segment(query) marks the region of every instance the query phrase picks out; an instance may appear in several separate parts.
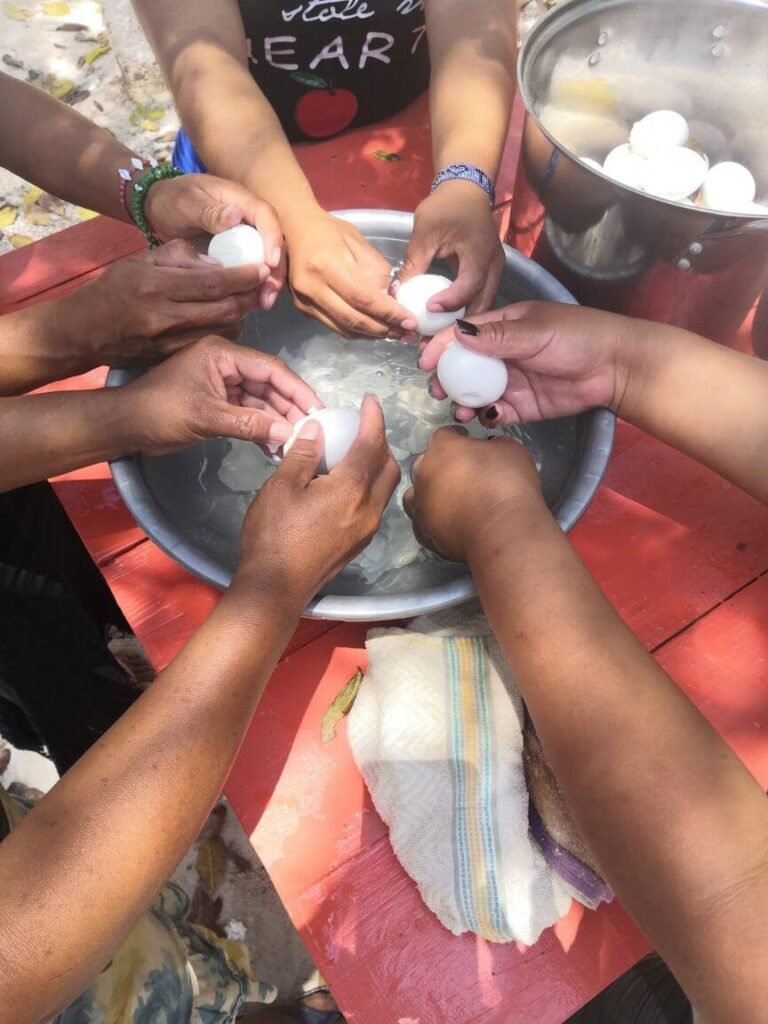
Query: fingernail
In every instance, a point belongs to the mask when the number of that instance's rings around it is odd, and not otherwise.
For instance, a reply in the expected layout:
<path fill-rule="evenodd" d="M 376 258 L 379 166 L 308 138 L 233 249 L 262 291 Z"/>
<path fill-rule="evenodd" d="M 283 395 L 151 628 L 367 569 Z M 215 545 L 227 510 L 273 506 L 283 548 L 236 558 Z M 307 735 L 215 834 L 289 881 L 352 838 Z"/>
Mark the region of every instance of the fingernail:
<path fill-rule="evenodd" d="M 320 423 L 316 420 L 311 419 L 307 421 L 301 429 L 297 437 L 297 440 L 314 440 L 319 436 L 321 429 Z"/>
<path fill-rule="evenodd" d="M 273 289 L 266 294 L 264 301 L 264 310 L 270 310 L 274 305 L 278 296 L 277 291 Z"/>
<path fill-rule="evenodd" d="M 499 410 L 494 406 L 490 406 L 484 411 L 483 415 L 485 419 L 491 421 L 495 421 L 499 416 Z"/>
<path fill-rule="evenodd" d="M 428 392 L 431 397 L 436 399 L 438 397 L 435 393 L 435 384 L 432 380 L 428 385 Z"/>
<path fill-rule="evenodd" d="M 269 261 L 270 266 L 274 268 L 278 266 L 280 262 L 281 256 L 281 247 L 276 247 L 273 251 L 271 257 Z"/>
<path fill-rule="evenodd" d="M 236 205 L 230 204 L 224 207 L 221 212 L 222 220 L 230 220 L 237 216 L 238 222 L 240 219 L 240 210 Z"/>
<path fill-rule="evenodd" d="M 477 337 L 479 334 L 479 330 L 477 326 L 465 320 L 457 319 L 456 324 L 460 332 L 461 333 L 471 337 Z"/>
<path fill-rule="evenodd" d="M 289 439 L 292 433 L 292 429 L 291 425 L 284 421 L 273 421 L 270 425 L 268 431 L 268 442 L 272 444 L 281 445 Z"/>
<path fill-rule="evenodd" d="M 199 254 L 198 257 L 199 260 L 204 263 L 217 266 L 221 266 L 220 261 L 213 257 L 206 254 Z"/>
<path fill-rule="evenodd" d="M 417 325 L 416 320 L 408 318 L 400 322 L 402 323 L 400 325 L 405 332 L 412 332 L 416 331 Z"/>

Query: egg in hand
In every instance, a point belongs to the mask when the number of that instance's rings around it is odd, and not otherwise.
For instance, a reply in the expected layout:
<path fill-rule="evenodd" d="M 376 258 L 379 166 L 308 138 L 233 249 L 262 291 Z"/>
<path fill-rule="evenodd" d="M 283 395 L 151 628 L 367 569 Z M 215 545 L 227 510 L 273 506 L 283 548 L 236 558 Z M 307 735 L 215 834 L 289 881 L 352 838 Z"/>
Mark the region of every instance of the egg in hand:
<path fill-rule="evenodd" d="M 441 386 L 451 400 L 462 406 L 476 409 L 491 405 L 503 395 L 508 385 L 508 374 L 506 365 L 503 360 L 469 350 L 454 339 L 444 351 L 437 364 L 437 376 Z"/>
<path fill-rule="evenodd" d="M 412 314 L 416 321 L 418 333 L 424 336 L 433 336 L 463 317 L 466 311 L 465 307 L 453 311 L 435 312 L 428 310 L 427 305 L 434 296 L 450 287 L 453 282 L 445 276 L 434 274 L 424 274 L 415 276 L 400 284 L 396 296 L 397 302 Z"/>
<path fill-rule="evenodd" d="M 305 424 L 311 420 L 321 424 L 324 447 L 323 457 L 318 468 L 318 474 L 327 474 L 345 458 L 355 441 L 360 427 L 360 414 L 358 410 L 340 407 L 320 409 L 312 406 L 308 415 L 297 422 L 289 439 L 284 445 L 283 452 L 287 455 Z"/>
<path fill-rule="evenodd" d="M 208 255 L 216 259 L 225 267 L 235 267 L 254 264 L 262 264 L 265 260 L 265 251 L 262 237 L 258 230 L 247 224 L 240 224 L 214 235 L 208 246 Z"/>

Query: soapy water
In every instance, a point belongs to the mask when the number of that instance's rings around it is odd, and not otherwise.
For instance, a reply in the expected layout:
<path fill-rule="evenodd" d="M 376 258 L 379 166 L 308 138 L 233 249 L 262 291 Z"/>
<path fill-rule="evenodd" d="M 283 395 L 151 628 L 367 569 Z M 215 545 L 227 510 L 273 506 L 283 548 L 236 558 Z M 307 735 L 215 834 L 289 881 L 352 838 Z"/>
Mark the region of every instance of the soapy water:
<path fill-rule="evenodd" d="M 434 400 L 427 391 L 428 376 L 417 368 L 418 348 L 393 339 L 348 341 L 330 333 L 320 333 L 284 346 L 276 354 L 313 387 L 325 406 L 344 406 L 358 408 L 366 392 L 377 395 L 383 409 L 388 443 L 402 471 L 402 479 L 385 511 L 380 529 L 366 549 L 344 570 L 344 575 L 356 577 L 367 584 L 376 583 L 391 571 L 417 562 L 437 558 L 418 543 L 402 507 L 402 497 L 410 485 L 410 469 L 414 456 L 424 451 L 433 432 L 440 427 L 455 424 L 450 413 L 450 402 Z M 214 469 L 220 481 L 229 491 L 249 496 L 255 494 L 276 469 L 256 445 L 234 440 L 220 464 Z M 541 456 L 523 427 L 489 431 L 474 420 L 466 426 L 471 437 L 484 438 L 505 434 L 527 444 L 540 468 Z M 203 467 L 200 483 L 205 489 L 205 474 L 211 470 Z"/>

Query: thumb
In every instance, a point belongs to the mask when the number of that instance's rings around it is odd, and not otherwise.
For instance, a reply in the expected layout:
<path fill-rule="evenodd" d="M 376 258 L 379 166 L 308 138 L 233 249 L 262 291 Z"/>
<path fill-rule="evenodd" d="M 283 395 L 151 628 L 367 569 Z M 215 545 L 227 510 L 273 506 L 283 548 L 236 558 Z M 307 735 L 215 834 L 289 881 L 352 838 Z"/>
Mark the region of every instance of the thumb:
<path fill-rule="evenodd" d="M 213 235 L 233 227 L 242 222 L 243 213 L 240 207 L 234 204 L 223 204 L 212 201 L 203 205 L 199 210 L 196 218 L 198 225 L 201 230 Z"/>
<path fill-rule="evenodd" d="M 453 328 L 453 337 L 466 348 L 476 352 L 513 362 L 527 359 L 539 352 L 547 340 L 542 338 L 541 331 L 534 328 L 530 321 L 521 318 L 488 320 L 482 323 L 473 323 L 463 320 L 457 321 Z"/>
<path fill-rule="evenodd" d="M 404 258 L 401 264 L 393 289 L 393 295 L 397 295 L 397 288 L 408 279 L 426 273 L 434 257 L 434 248 L 422 241 L 418 234 L 413 234 L 411 238 Z"/>
<path fill-rule="evenodd" d="M 316 420 L 310 419 L 302 427 L 287 453 L 277 473 L 281 478 L 289 480 L 294 486 L 301 488 L 306 487 L 317 474 L 324 450 L 324 445 L 321 424 Z"/>
<path fill-rule="evenodd" d="M 190 242 L 180 239 L 175 239 L 151 251 L 149 257 L 156 266 L 170 268 L 193 269 L 200 269 L 201 265 L 209 262 L 209 258 L 201 256 Z"/>

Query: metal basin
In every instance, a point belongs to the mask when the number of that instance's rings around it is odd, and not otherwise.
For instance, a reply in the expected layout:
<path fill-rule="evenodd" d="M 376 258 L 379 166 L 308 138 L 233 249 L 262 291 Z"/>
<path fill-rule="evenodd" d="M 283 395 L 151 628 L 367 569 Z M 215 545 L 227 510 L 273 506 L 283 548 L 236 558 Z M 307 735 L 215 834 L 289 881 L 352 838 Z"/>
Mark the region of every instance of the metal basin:
<path fill-rule="evenodd" d="M 241 521 L 252 495 L 231 492 L 211 469 L 221 464 L 232 443 L 217 438 L 180 453 L 152 458 L 124 458 L 110 466 L 121 496 L 143 530 L 163 550 L 197 576 L 223 589 L 229 585 L 237 562 Z M 392 571 L 375 583 L 367 584 L 343 571 L 304 611 L 308 617 L 360 621 L 397 619 L 434 611 L 468 600 L 475 592 L 465 566 L 436 560 L 420 562 Z M 544 494 L 564 531 L 573 526 L 591 501 L 606 467 L 612 447 L 615 422 L 611 412 L 600 409 L 583 415 L 526 427 L 525 439 L 538 458 Z M 241 343 L 276 353 L 286 340 L 317 338 L 320 325 L 296 312 L 287 294 L 269 314 L 255 313 L 248 318 Z M 497 302 L 499 306 L 531 298 L 573 303 L 569 293 L 544 270 L 509 248 Z M 412 227 L 412 215 L 388 211 L 349 211 L 338 214 L 356 225 L 394 266 L 403 258 Z M 107 377 L 110 387 L 128 382 L 135 373 L 116 369 Z"/>
<path fill-rule="evenodd" d="M 768 6 L 759 0 L 568 0 L 533 27 L 521 50 L 518 78 L 527 113 L 508 242 L 550 270 L 585 304 L 681 326 L 727 344 L 768 285 L 768 217 L 728 214 L 662 200 L 617 183 L 577 159 L 586 156 L 601 162 L 613 146 L 626 142 L 632 123 L 655 109 L 674 109 L 689 119 L 691 134 L 713 163 L 732 159 L 746 164 L 756 177 L 759 200 L 768 201 L 768 123 L 764 99 L 768 92 Z"/>

